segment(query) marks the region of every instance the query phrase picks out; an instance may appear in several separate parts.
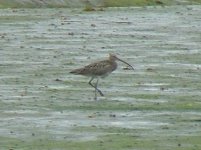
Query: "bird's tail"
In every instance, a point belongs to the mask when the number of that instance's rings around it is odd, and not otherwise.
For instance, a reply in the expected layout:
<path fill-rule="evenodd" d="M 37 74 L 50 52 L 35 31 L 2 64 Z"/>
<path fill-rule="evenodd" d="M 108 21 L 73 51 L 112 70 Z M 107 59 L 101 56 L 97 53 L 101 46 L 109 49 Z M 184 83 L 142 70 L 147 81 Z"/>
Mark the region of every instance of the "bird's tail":
<path fill-rule="evenodd" d="M 81 68 L 80 69 L 76 69 L 69 72 L 76 75 L 82 74 L 83 69 Z"/>

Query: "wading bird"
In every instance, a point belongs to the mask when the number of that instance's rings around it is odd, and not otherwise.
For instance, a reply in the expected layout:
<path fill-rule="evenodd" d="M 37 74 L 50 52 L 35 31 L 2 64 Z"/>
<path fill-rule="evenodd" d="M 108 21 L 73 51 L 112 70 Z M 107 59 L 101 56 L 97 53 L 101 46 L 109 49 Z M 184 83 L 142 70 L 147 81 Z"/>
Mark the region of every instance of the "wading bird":
<path fill-rule="evenodd" d="M 82 75 L 91 77 L 90 81 L 88 82 L 91 87 L 95 88 L 95 98 L 93 99 L 97 100 L 97 90 L 101 96 L 105 96 L 104 95 L 100 89 L 98 89 L 98 84 L 100 76 L 102 78 L 103 78 L 107 76 L 117 68 L 117 65 L 116 60 L 120 61 L 128 65 L 129 66 L 134 70 L 134 69 L 131 65 L 124 61 L 120 59 L 115 55 L 113 54 L 109 54 L 109 59 L 104 60 L 95 62 L 81 68 L 76 69 L 71 71 L 70 73 L 78 75 Z M 92 82 L 95 78 L 97 79 L 95 84 L 92 84 Z"/>

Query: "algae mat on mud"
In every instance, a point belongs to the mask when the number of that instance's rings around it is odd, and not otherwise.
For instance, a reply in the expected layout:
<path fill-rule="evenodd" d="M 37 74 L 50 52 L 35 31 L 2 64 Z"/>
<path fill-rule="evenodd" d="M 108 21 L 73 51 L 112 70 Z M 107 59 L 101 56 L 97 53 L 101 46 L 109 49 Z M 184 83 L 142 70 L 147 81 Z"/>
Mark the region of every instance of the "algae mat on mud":
<path fill-rule="evenodd" d="M 201 10 L 200 6 L 177 7 L 118 8 L 108 9 L 104 11 L 85 12 L 75 9 L 8 9 L 0 10 L 0 85 L 0 145 L 2 150 L 32 150 L 45 149 L 98 150 L 106 149 L 115 150 L 130 149 L 151 150 L 169 150 L 173 149 L 178 150 L 196 150 L 201 149 L 201 99 L 201 86 L 200 82 L 201 72 L 201 29 L 200 18 Z M 88 78 L 80 76 L 75 76 L 68 73 L 72 69 L 82 66 L 96 60 L 106 58 L 109 52 L 115 53 L 121 58 L 127 61 L 134 66 L 135 72 L 126 69 L 124 65 L 119 63 L 119 68 L 108 77 L 101 81 L 100 87 L 105 94 L 103 98 L 99 97 L 98 101 L 93 100 L 93 90 L 88 84 Z"/>

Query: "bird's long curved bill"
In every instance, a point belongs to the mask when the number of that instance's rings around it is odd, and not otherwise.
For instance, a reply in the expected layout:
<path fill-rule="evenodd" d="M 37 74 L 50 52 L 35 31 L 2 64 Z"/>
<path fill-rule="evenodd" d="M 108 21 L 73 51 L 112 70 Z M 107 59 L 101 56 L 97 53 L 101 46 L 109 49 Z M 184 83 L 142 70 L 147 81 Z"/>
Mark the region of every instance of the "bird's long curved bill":
<path fill-rule="evenodd" d="M 133 66 L 122 60 L 118 58 L 116 59 L 126 64 L 132 68 L 134 70 Z"/>

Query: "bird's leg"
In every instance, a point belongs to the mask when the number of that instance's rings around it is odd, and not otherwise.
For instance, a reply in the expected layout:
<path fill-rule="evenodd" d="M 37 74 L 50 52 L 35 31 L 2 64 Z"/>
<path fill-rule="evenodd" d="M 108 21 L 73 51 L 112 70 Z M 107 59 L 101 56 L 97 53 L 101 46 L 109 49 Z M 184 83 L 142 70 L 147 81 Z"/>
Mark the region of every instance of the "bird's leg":
<path fill-rule="evenodd" d="M 98 84 L 99 78 L 97 78 L 97 81 L 95 85 L 95 89 L 98 91 L 101 96 L 105 96 L 104 95 L 100 89 L 98 89 Z"/>
<path fill-rule="evenodd" d="M 97 87 L 98 83 L 98 79 L 97 77 L 97 82 L 95 84 L 95 100 L 97 100 Z"/>
<path fill-rule="evenodd" d="M 97 88 L 98 84 L 98 78 L 95 86 L 90 82 L 92 82 L 94 78 L 93 76 L 89 82 L 89 86 L 90 85 L 94 88 L 95 88 L 96 91 L 94 92 L 98 91 L 101 96 L 105 96 L 104 95 L 101 90 L 100 90 Z"/>
<path fill-rule="evenodd" d="M 97 88 L 99 80 L 99 78 L 97 78 L 97 80 L 95 84 L 95 100 L 97 100 L 97 90 L 101 96 L 104 96 L 102 92 L 100 92 L 102 91 Z"/>
<path fill-rule="evenodd" d="M 93 76 L 89 82 L 89 86 L 90 85 L 95 88 L 95 95 L 94 99 L 97 100 L 97 83 L 95 87 L 92 83 L 91 83 L 94 78 Z"/>

